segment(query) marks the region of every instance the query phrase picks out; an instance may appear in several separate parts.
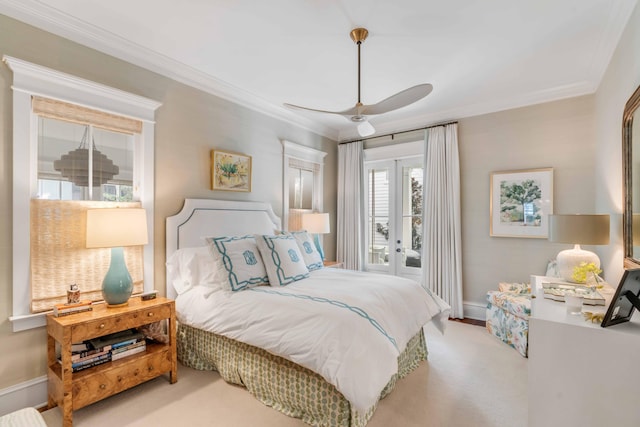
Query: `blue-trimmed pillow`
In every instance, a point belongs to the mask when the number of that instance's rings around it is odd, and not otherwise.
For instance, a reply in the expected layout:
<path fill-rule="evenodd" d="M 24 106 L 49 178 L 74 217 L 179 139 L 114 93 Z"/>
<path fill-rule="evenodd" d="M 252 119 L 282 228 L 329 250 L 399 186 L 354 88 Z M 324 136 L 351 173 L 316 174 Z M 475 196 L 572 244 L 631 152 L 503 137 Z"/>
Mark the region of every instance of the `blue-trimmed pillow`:
<path fill-rule="evenodd" d="M 300 252 L 295 238 L 289 234 L 280 234 L 278 235 L 256 235 L 255 238 L 259 251 L 262 256 L 269 279 L 270 286 L 283 286 L 295 281 L 303 279 L 309 276 L 309 271 Z"/>
<path fill-rule="evenodd" d="M 322 258 L 315 245 L 313 238 L 309 235 L 307 231 L 304 230 L 300 231 L 289 232 L 294 237 L 304 259 L 306 265 L 309 271 L 317 270 L 324 267 Z"/>
<path fill-rule="evenodd" d="M 205 239 L 217 265 L 217 270 L 218 277 L 227 277 L 228 288 L 232 291 L 237 291 L 263 284 L 268 284 L 269 281 L 265 267 L 254 237 L 250 235 L 245 236 L 231 237 L 209 237 Z"/>

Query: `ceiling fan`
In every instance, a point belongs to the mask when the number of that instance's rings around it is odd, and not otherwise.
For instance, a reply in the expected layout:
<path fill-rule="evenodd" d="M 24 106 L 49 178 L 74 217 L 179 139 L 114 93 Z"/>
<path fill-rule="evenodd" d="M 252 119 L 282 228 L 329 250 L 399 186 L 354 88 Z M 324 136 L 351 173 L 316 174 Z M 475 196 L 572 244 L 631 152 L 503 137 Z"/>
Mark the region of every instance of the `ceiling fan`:
<path fill-rule="evenodd" d="M 325 113 L 341 115 L 358 124 L 357 129 L 360 136 L 365 137 L 374 134 L 375 130 L 368 120 L 368 116 L 386 113 L 409 105 L 421 99 L 430 94 L 433 89 L 432 84 L 420 84 L 401 91 L 375 104 L 366 105 L 361 102 L 361 83 L 360 74 L 361 70 L 360 61 L 360 50 L 362 42 L 364 42 L 368 35 L 368 30 L 364 28 L 355 28 L 350 33 L 351 39 L 357 44 L 358 50 L 358 99 L 355 106 L 346 110 L 340 111 L 328 111 L 304 107 L 286 103 L 283 105 L 290 108 Z"/>

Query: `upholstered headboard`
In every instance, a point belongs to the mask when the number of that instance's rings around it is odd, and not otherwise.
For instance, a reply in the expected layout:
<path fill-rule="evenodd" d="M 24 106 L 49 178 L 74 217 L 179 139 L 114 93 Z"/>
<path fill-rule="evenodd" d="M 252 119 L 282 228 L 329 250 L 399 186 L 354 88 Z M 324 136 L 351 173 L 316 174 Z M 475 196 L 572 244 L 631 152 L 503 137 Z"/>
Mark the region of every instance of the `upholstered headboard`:
<path fill-rule="evenodd" d="M 228 201 L 207 199 L 185 199 L 184 206 L 180 212 L 166 219 L 166 260 L 177 250 L 183 248 L 203 246 L 206 244 L 204 238 L 209 236 L 236 236 L 250 234 L 271 234 L 281 229 L 281 221 L 274 213 L 270 204 L 261 202 Z M 170 283 L 166 283 L 166 295 L 170 298 L 176 298 L 175 291 Z"/>

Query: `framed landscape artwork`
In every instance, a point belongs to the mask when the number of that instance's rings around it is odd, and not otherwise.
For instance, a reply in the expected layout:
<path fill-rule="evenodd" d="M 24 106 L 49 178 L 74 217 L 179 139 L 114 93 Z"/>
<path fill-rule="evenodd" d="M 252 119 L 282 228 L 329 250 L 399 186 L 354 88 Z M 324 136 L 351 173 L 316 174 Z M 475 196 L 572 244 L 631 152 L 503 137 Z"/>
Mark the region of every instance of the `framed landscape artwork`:
<path fill-rule="evenodd" d="M 251 157 L 247 155 L 219 150 L 211 150 L 211 186 L 212 190 L 236 191 L 241 192 L 251 192 Z"/>
<path fill-rule="evenodd" d="M 553 168 L 548 168 L 495 172 L 491 174 L 490 193 L 490 236 L 503 237 L 548 238 L 548 215 L 553 213 Z"/>

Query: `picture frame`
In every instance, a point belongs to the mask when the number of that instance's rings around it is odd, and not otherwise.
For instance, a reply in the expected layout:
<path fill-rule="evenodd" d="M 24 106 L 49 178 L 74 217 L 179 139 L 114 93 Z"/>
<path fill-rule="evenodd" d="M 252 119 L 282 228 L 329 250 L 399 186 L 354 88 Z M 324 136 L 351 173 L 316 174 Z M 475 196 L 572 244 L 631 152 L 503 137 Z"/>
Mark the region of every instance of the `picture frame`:
<path fill-rule="evenodd" d="M 619 284 L 604 316 L 601 326 L 602 328 L 630 321 L 636 309 L 640 310 L 640 269 L 627 269 L 624 272 Z"/>
<path fill-rule="evenodd" d="M 215 149 L 211 151 L 211 189 L 215 190 L 241 192 L 251 192 L 252 160 L 251 156 L 243 154 L 222 150 Z"/>
<path fill-rule="evenodd" d="M 539 169 L 516 170 L 496 172 L 491 173 L 490 184 L 490 237 L 548 238 L 549 221 L 548 216 L 553 213 L 553 168 L 537 168 Z"/>

